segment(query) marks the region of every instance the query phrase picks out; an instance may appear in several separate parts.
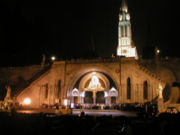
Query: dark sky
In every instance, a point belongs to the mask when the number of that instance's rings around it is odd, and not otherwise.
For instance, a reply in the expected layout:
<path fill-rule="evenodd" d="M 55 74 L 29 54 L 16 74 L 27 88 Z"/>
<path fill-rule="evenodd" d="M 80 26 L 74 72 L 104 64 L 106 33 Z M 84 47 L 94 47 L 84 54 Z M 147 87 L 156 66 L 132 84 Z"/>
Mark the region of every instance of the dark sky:
<path fill-rule="evenodd" d="M 116 48 L 118 43 L 118 17 L 121 0 L 53 0 L 49 1 L 39 0 L 14 0 L 10 1 L 0 1 L 0 66 L 14 66 L 21 65 L 40 64 L 43 52 L 48 58 L 52 55 L 55 55 L 59 61 L 60 59 L 83 58 L 87 58 L 95 56 L 102 57 L 109 57 L 116 52 Z M 179 46 L 179 32 L 180 32 L 178 19 L 180 18 L 177 1 L 167 0 L 128 0 L 129 10 L 131 18 L 133 37 L 134 44 L 137 46 L 138 52 L 141 55 L 145 58 L 150 58 L 154 56 L 153 51 L 154 47 L 157 46 L 161 49 L 161 57 L 167 56 L 176 57 L 180 57 L 179 49 L 176 48 Z"/>

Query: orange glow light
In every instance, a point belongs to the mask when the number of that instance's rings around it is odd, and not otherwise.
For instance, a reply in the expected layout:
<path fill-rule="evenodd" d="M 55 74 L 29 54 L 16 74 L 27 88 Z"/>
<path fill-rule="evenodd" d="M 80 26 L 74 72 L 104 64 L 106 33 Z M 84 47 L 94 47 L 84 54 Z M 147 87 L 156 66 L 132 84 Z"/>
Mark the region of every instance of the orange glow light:
<path fill-rule="evenodd" d="M 27 105 L 31 104 L 31 99 L 29 98 L 25 98 L 23 102 L 26 106 Z"/>

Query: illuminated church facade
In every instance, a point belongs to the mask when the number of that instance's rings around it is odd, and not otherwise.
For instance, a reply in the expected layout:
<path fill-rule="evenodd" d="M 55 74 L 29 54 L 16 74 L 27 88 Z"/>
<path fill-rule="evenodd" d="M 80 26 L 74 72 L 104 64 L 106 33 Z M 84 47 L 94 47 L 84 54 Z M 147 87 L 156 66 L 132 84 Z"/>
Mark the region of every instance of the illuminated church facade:
<path fill-rule="evenodd" d="M 14 102 L 17 102 L 23 106 L 40 107 L 44 105 L 50 105 L 58 104 L 62 105 L 64 104 L 71 105 L 69 104 L 94 105 L 109 105 L 127 103 L 138 103 L 155 102 L 159 94 L 159 86 L 161 86 L 164 91 L 168 92 L 162 95 L 170 97 L 165 101 L 169 102 L 171 98 L 169 95 L 168 90 L 171 90 L 173 82 L 179 81 L 180 73 L 178 68 L 173 68 L 175 63 L 180 67 L 177 60 L 173 62 L 166 61 L 160 62 L 152 60 L 148 61 L 138 59 L 137 51 L 135 46 L 133 46 L 130 18 L 126 1 L 122 0 L 121 10 L 119 17 L 119 28 L 117 52 L 118 57 L 106 59 L 100 58 L 88 60 L 79 59 L 75 60 L 55 61 L 50 65 L 41 65 L 25 67 L 0 68 L 0 73 L 5 76 L 0 79 L 1 84 L 7 80 L 12 88 L 11 95 Z M 176 104 L 179 97 L 173 98 L 173 103 Z M 178 90 L 175 95 L 179 92 Z"/>

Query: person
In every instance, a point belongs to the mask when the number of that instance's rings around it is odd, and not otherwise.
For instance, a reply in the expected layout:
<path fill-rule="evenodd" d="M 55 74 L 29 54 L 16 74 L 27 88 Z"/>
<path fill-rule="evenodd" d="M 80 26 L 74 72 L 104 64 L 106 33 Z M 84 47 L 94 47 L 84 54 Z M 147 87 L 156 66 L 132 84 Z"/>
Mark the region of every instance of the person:
<path fill-rule="evenodd" d="M 85 116 L 85 112 L 82 110 L 81 109 L 79 116 L 81 117 Z"/>

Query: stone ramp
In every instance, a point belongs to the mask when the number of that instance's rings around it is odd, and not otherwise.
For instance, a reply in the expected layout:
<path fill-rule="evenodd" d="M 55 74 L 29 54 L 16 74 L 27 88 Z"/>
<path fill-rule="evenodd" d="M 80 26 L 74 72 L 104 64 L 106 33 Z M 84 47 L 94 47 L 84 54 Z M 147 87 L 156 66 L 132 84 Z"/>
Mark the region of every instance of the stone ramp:
<path fill-rule="evenodd" d="M 180 97 L 180 91 L 179 87 L 172 87 L 170 93 L 169 100 L 164 104 L 178 104 L 178 101 Z"/>

